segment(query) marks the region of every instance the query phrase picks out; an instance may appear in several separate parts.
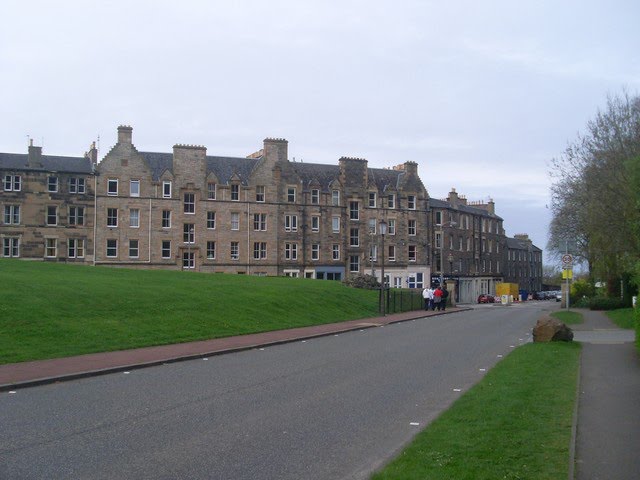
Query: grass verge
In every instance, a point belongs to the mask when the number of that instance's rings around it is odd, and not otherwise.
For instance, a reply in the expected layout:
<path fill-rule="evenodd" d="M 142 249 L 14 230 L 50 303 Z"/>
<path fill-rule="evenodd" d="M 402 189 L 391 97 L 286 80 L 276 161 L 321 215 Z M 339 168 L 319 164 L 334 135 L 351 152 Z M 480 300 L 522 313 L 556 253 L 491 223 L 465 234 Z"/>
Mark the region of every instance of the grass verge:
<path fill-rule="evenodd" d="M 2 288 L 2 300 L 0 304 L 0 364 L 191 341 L 313 325 L 375 316 L 378 312 L 378 292 L 344 287 L 340 282 L 276 277 L 264 277 L 171 271 L 134 270 L 81 266 L 0 259 L 0 284 Z"/>
<path fill-rule="evenodd" d="M 568 310 L 570 311 L 563 310 L 558 311 L 554 311 L 551 316 L 568 325 L 575 324 L 580 324 L 584 322 L 583 315 L 579 312 Z"/>
<path fill-rule="evenodd" d="M 580 344 L 575 343 L 552 342 L 527 344 L 515 350 L 488 373 L 484 379 L 454 403 L 454 405 L 417 436 L 413 442 L 387 467 L 373 476 L 372 480 L 463 479 L 475 480 L 494 479 L 560 479 L 568 477 L 570 443 L 579 367 Z"/>
<path fill-rule="evenodd" d="M 603 312 L 619 327 L 625 329 L 635 329 L 635 313 L 633 308 L 621 308 L 623 309 L 610 310 Z"/>

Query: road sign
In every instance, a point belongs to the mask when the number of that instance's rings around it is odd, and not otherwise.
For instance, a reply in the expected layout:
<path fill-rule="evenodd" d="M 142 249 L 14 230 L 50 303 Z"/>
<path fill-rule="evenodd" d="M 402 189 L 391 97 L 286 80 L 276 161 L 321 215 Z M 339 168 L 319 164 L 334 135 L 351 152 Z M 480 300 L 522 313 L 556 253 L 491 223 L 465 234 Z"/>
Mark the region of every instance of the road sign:
<path fill-rule="evenodd" d="M 571 254 L 566 254 L 562 255 L 562 260 L 563 266 L 569 266 L 572 264 L 573 258 Z"/>

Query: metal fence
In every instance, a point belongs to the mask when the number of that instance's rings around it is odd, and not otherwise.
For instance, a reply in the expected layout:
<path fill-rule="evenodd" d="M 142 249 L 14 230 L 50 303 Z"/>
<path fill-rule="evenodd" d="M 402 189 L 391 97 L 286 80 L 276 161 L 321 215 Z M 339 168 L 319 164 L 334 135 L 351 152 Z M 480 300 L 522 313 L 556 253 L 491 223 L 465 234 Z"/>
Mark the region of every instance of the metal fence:
<path fill-rule="evenodd" d="M 386 309 L 387 313 L 398 313 L 423 309 L 424 305 L 421 290 L 387 288 L 385 292 L 386 296 Z"/>

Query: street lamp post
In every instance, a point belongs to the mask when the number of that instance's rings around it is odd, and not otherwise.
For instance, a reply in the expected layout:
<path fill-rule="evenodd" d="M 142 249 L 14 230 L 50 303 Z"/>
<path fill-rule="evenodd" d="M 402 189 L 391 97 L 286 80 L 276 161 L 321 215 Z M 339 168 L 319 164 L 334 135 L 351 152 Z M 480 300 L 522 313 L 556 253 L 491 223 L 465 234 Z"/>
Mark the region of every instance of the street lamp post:
<path fill-rule="evenodd" d="M 385 250 L 384 241 L 385 235 L 387 231 L 387 222 L 383 219 L 379 221 L 379 227 L 381 238 L 381 275 L 380 298 L 380 312 L 382 316 L 386 316 L 385 299 L 385 284 L 384 257 L 384 248 Z"/>

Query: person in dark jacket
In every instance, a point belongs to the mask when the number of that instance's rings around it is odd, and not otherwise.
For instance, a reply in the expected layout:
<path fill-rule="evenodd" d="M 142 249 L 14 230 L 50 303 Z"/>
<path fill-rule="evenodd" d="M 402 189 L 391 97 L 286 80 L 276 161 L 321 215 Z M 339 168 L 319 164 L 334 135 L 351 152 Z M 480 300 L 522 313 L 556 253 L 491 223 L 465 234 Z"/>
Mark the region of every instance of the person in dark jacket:
<path fill-rule="evenodd" d="M 446 310 L 446 307 L 448 299 L 449 293 L 446 287 L 446 285 L 443 285 L 442 289 L 442 293 L 441 308 L 443 311 Z"/>

